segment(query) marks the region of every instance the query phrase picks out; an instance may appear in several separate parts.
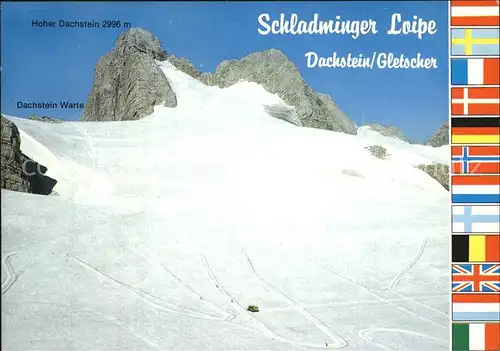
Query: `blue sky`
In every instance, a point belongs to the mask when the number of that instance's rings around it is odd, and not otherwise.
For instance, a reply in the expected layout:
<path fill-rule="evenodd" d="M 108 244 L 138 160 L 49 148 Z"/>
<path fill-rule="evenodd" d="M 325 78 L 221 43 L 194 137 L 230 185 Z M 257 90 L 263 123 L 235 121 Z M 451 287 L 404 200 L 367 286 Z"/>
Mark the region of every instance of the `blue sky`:
<path fill-rule="evenodd" d="M 18 3 L 12 2 L 2 3 L 1 33 L 2 65 L 2 112 L 13 116 L 48 115 L 68 120 L 79 119 L 82 110 L 26 110 L 16 108 L 16 101 L 56 101 L 65 100 L 85 102 L 92 85 L 94 66 L 98 59 L 112 48 L 117 36 L 127 29 L 87 28 L 31 28 L 31 20 L 119 20 L 149 30 L 159 37 L 167 52 L 187 58 L 202 71 L 213 71 L 222 60 L 239 58 L 253 52 L 273 48 L 281 49 L 297 66 L 308 83 L 317 91 L 330 94 L 345 113 L 359 125 L 374 122 L 397 126 L 414 141 L 426 140 L 448 117 L 448 92 L 447 1 L 371 1 L 319 2 L 158 2 Z M 310 20 L 315 12 L 323 19 L 335 19 L 336 14 L 347 20 L 373 19 L 377 21 L 378 34 L 361 37 L 355 40 L 347 35 L 271 35 L 263 36 L 258 33 L 257 16 L 262 13 L 269 13 L 272 18 L 278 18 L 280 13 L 297 13 L 301 19 Z M 336 52 L 341 55 L 370 55 L 375 51 L 413 56 L 418 53 L 437 59 L 438 68 L 433 70 L 413 69 L 399 69 L 307 68 L 304 53 L 314 51 L 324 57 Z M 391 15 L 397 12 L 409 20 L 414 15 L 437 22 L 437 34 L 419 39 L 413 35 L 390 36 L 385 33 L 389 27 Z"/>

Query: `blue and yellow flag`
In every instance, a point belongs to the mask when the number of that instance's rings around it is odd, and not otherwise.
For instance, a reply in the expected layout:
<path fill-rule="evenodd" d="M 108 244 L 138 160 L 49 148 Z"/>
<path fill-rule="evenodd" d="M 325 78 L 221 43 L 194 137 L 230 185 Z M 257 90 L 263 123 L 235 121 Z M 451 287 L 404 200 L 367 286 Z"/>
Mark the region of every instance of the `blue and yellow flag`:
<path fill-rule="evenodd" d="M 459 29 L 453 28 L 451 31 L 451 55 L 479 56 L 477 55 L 486 56 L 499 56 L 500 38 L 500 29 L 496 28 L 466 29 Z"/>

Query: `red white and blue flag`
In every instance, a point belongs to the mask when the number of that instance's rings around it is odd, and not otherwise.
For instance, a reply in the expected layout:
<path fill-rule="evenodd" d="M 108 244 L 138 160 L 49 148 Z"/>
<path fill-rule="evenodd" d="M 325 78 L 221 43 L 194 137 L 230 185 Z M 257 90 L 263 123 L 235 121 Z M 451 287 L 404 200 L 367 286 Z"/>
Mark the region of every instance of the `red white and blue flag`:
<path fill-rule="evenodd" d="M 451 85 L 496 85 L 500 84 L 500 58 L 495 57 L 493 58 L 451 58 Z"/>
<path fill-rule="evenodd" d="M 500 146 L 492 145 L 486 146 L 451 146 L 452 156 L 452 174 L 500 174 Z"/>
<path fill-rule="evenodd" d="M 487 293 L 500 293 L 500 264 L 452 264 L 452 292 L 468 293 L 478 292 Z"/>

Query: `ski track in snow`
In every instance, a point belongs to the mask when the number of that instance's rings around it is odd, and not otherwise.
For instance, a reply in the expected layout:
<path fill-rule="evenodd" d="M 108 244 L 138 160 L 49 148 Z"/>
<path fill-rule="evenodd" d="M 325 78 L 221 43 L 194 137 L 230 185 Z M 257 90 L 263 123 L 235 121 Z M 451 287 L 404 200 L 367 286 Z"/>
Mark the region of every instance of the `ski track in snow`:
<path fill-rule="evenodd" d="M 398 351 L 399 349 L 390 348 L 386 345 L 380 343 L 376 341 L 368 336 L 371 333 L 375 332 L 396 333 L 404 334 L 418 337 L 435 341 L 446 344 L 448 340 L 433 337 L 428 335 L 404 329 L 390 328 L 369 328 L 363 329 L 358 331 L 357 335 L 363 339 L 371 343 L 376 346 L 385 351 Z"/>
<path fill-rule="evenodd" d="M 5 269 L 7 277 L 6 278 L 2 283 L 1 286 L 1 294 L 3 294 L 9 290 L 11 288 L 18 278 L 18 276 L 15 272 L 12 266 L 11 261 L 11 257 L 18 254 L 18 252 L 11 252 L 4 257 L 2 261 L 2 264 Z"/>
<path fill-rule="evenodd" d="M 406 275 L 417 263 L 422 256 L 426 247 L 428 241 L 426 238 L 422 243 L 416 255 L 409 263 L 404 270 L 394 277 L 389 286 L 389 291 L 403 299 L 414 303 L 446 317 L 447 317 L 447 314 L 441 311 L 419 301 L 415 299 L 406 296 L 399 293 L 396 288 L 399 283 Z"/>
<path fill-rule="evenodd" d="M 314 260 L 308 259 L 309 260 L 325 270 L 327 272 L 353 285 L 366 291 L 381 301 L 393 306 L 402 311 L 413 316 L 432 324 L 441 328 L 446 328 L 448 327 L 440 323 L 434 321 L 422 315 L 411 310 L 396 303 L 395 302 L 380 295 L 374 290 L 352 280 L 336 272 L 330 268 Z"/>
<path fill-rule="evenodd" d="M 270 328 L 263 322 L 253 315 L 255 314 L 249 311 L 239 302 L 223 287 L 213 271 L 208 261 L 204 255 L 202 255 L 202 260 L 211 281 L 220 292 L 224 296 L 229 299 L 238 306 L 239 310 L 244 314 L 248 315 L 259 327 L 260 330 L 271 338 L 285 343 L 303 347 L 314 348 L 320 348 L 325 349 L 325 344 L 304 343 L 288 339 L 282 336 Z M 330 345 L 326 348 L 343 348 L 348 345 L 346 341 L 334 335 L 333 339 L 336 344 L 334 345 Z"/>
<path fill-rule="evenodd" d="M 395 291 L 396 287 L 399 283 L 404 277 L 417 263 L 421 257 L 425 249 L 427 243 L 427 239 L 425 239 L 422 243 L 416 255 L 402 271 L 394 277 L 389 286 L 389 290 L 394 293 L 396 293 Z"/>
<path fill-rule="evenodd" d="M 143 301 L 157 309 L 166 312 L 178 314 L 188 317 L 212 320 L 223 320 L 219 318 L 189 310 L 186 306 L 181 306 L 162 300 L 120 281 L 79 259 L 73 256 L 67 256 L 74 260 L 78 264 L 84 268 L 93 272 L 109 281 L 111 281 L 118 285 L 123 287 L 138 296 Z"/>
<path fill-rule="evenodd" d="M 299 306 L 299 304 L 287 295 L 281 291 L 273 284 L 262 278 L 257 272 L 246 250 L 242 250 L 248 264 L 249 268 L 255 277 L 273 291 L 280 296 L 291 306 L 297 308 L 300 313 L 309 321 L 313 324 L 327 336 L 329 337 L 332 343 L 330 346 L 334 348 L 343 348 L 348 346 L 348 342 L 337 335 L 326 325 L 317 318 L 314 315 L 304 308 Z"/>
<path fill-rule="evenodd" d="M 389 285 L 389 291 L 399 297 L 404 301 L 409 301 L 417 304 L 423 307 L 438 313 L 442 315 L 447 316 L 446 314 L 440 311 L 420 302 L 415 299 L 405 296 L 397 292 L 396 287 L 405 276 L 418 262 L 422 256 L 428 241 L 426 238 L 422 243 L 416 255 L 402 271 L 395 276 Z M 363 339 L 386 351 L 398 351 L 395 349 L 391 348 L 372 339 L 367 335 L 373 332 L 393 332 L 407 334 L 417 336 L 423 338 L 446 342 L 446 340 L 435 338 L 426 334 L 419 333 L 403 329 L 378 328 L 374 327 L 375 328 L 368 328 L 358 331 L 357 335 Z M 384 300 L 394 303 L 394 300 L 388 299 Z M 420 316 L 425 320 L 431 321 L 424 317 Z"/>
<path fill-rule="evenodd" d="M 135 247 L 130 247 L 131 251 L 136 253 L 148 261 L 154 264 L 159 267 L 169 275 L 175 281 L 179 284 L 184 287 L 187 292 L 192 296 L 203 301 L 203 303 L 208 305 L 211 308 L 220 313 L 225 320 L 233 320 L 237 316 L 233 313 L 229 312 L 222 308 L 216 305 L 210 301 L 203 297 L 203 295 L 199 293 L 190 286 L 183 280 L 175 274 L 169 269 L 164 265 L 157 262 L 154 259 L 147 255 L 142 251 Z"/>
<path fill-rule="evenodd" d="M 302 308 L 307 308 L 330 307 L 342 306 L 363 305 L 367 305 L 384 303 L 386 302 L 379 299 L 372 299 L 370 300 L 362 300 L 339 302 L 322 303 L 314 304 L 301 304 L 296 306 L 282 307 L 269 307 L 265 310 L 274 310 L 278 311 L 287 310 L 296 310 Z M 400 298 L 386 299 L 392 302 L 403 302 L 408 301 L 407 297 Z M 434 298 L 442 296 L 438 294 L 430 294 L 428 295 L 420 295 L 420 297 L 425 298 Z"/>

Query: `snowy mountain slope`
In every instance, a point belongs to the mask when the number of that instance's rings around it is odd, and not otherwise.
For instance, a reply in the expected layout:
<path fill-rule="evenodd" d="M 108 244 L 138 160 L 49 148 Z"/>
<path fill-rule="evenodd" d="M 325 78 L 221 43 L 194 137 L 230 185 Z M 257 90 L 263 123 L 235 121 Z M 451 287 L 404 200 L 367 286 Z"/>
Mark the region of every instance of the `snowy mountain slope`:
<path fill-rule="evenodd" d="M 74 122 L 51 124 L 9 117 L 21 130 L 21 150 L 48 168 L 47 175 L 59 181 L 54 190 L 61 196 L 44 197 L 2 190 L 2 348 L 12 350 L 44 349 L 291 349 L 340 348 L 356 350 L 448 350 L 448 193 L 434 180 L 414 167 L 418 163 L 447 162 L 447 149 L 412 145 L 364 129 L 356 136 L 295 126 L 267 115 L 262 106 L 285 103 L 253 83 L 242 82 L 225 89 L 205 86 L 163 61 L 162 68 L 179 98 L 176 109 L 157 107 L 151 117 L 129 122 Z M 364 148 L 376 144 L 386 147 L 392 158 L 379 161 Z M 259 313 L 246 312 L 247 305 L 259 305 Z"/>

